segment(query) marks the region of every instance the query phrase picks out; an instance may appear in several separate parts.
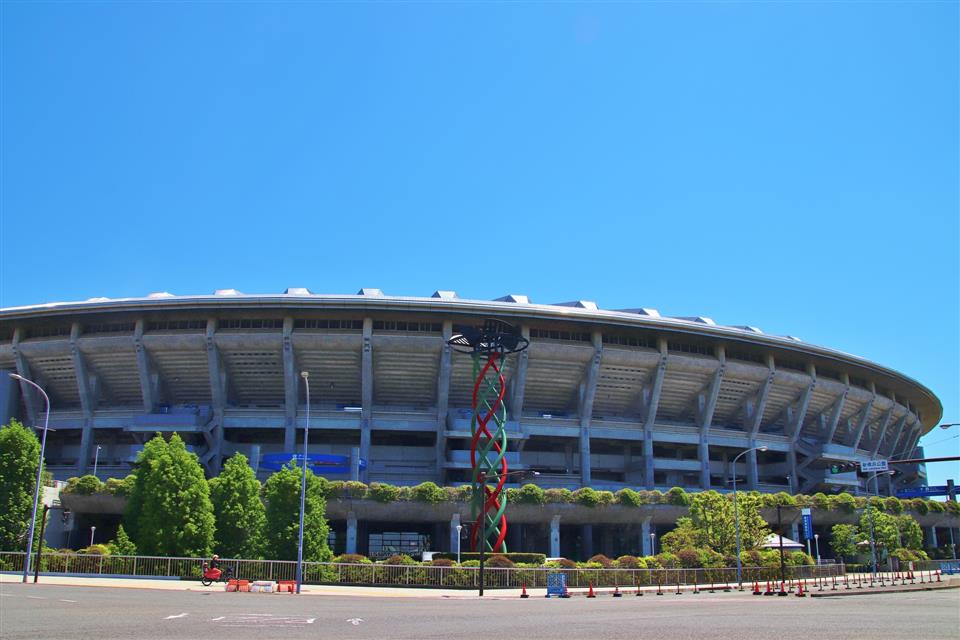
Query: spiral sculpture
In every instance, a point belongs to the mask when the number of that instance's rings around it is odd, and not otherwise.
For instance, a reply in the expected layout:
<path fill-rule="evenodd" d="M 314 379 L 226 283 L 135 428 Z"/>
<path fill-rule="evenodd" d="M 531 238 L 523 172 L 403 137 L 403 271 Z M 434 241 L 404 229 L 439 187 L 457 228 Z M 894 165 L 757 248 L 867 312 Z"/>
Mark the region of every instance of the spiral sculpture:
<path fill-rule="evenodd" d="M 486 552 L 506 552 L 507 521 L 505 514 L 507 499 L 503 489 L 508 471 L 507 460 L 506 408 L 503 401 L 506 385 L 502 371 L 505 355 L 526 349 L 528 342 L 515 327 L 504 322 L 490 319 L 480 327 L 458 327 L 459 332 L 450 338 L 449 344 L 458 351 L 472 355 L 474 383 L 472 396 L 471 439 L 472 490 L 471 509 L 474 524 L 471 528 L 470 543 L 472 551 L 479 551 L 481 544 Z M 484 533 L 484 539 L 480 541 L 481 529 Z"/>

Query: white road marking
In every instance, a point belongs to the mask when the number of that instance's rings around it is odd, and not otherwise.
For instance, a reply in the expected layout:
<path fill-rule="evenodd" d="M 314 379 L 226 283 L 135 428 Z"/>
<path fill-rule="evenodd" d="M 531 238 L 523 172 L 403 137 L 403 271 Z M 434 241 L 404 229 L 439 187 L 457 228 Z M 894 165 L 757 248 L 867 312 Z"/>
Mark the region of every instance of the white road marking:
<path fill-rule="evenodd" d="M 48 598 L 36 596 L 27 596 L 28 599 L 37 599 L 44 600 Z"/>
<path fill-rule="evenodd" d="M 185 617 L 189 614 L 187 613 L 180 613 L 182 614 L 168 616 L 164 619 L 176 619 Z"/>
<path fill-rule="evenodd" d="M 219 616 L 221 617 L 213 618 L 212 621 L 219 621 L 224 619 L 226 617 L 224 616 Z"/>
<path fill-rule="evenodd" d="M 307 625 L 308 624 L 310 624 L 314 623 L 315 619 L 316 618 L 310 618 L 306 620 Z"/>
<path fill-rule="evenodd" d="M 347 622 L 350 622 L 352 625 L 357 626 L 364 621 L 362 620 L 364 619 L 356 618 L 347 619 Z"/>
<path fill-rule="evenodd" d="M 73 600 L 65 599 L 61 599 L 58 601 L 62 602 L 71 603 L 77 603 L 77 601 Z"/>

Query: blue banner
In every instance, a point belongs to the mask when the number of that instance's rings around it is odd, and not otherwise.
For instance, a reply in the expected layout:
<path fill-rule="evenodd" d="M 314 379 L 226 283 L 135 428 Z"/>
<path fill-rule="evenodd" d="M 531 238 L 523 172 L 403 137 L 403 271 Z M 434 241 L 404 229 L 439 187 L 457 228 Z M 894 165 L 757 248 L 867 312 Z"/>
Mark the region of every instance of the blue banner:
<path fill-rule="evenodd" d="M 938 486 L 918 487 L 918 488 L 902 490 L 897 492 L 897 497 L 902 498 L 909 498 L 935 496 L 948 495 L 949 491 L 948 486 L 944 485 L 940 485 Z"/>
<path fill-rule="evenodd" d="M 812 514 L 803 514 L 802 519 L 803 535 L 804 539 L 812 539 L 814 536 L 813 531 L 812 518 Z"/>

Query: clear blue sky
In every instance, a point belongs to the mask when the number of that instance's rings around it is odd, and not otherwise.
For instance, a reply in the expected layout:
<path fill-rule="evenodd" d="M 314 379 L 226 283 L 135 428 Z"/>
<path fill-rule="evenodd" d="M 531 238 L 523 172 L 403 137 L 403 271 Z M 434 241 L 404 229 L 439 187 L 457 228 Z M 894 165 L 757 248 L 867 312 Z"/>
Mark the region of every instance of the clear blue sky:
<path fill-rule="evenodd" d="M 652 306 L 669 315 L 708 315 L 721 324 L 748 324 L 850 352 L 902 371 L 930 387 L 945 404 L 944 422 L 960 422 L 960 236 L 957 2 L 647 3 L 2 3 L 2 124 L 0 306 L 168 291 L 188 295 L 226 287 L 257 294 L 302 285 L 324 293 L 352 293 L 364 285 L 392 294 L 427 295 L 440 287 L 480 300 L 520 292 L 540 303 L 590 298 L 605 308 Z M 960 427 L 927 436 L 928 454 L 958 455 Z M 960 475 L 960 464 L 929 466 L 932 484 Z"/>

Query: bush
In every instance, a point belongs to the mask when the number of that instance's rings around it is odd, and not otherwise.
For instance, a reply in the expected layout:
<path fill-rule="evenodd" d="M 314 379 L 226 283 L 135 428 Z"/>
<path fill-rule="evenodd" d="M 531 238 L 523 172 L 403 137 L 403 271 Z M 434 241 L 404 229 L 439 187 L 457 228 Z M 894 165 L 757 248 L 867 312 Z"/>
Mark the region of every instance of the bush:
<path fill-rule="evenodd" d="M 604 568 L 610 568 L 613 564 L 613 560 L 602 554 L 596 554 L 587 561 L 590 563 L 594 563 L 598 564 Z"/>
<path fill-rule="evenodd" d="M 920 515 L 926 515 L 928 511 L 928 506 L 927 502 L 921 498 L 916 498 L 910 501 L 910 505 L 913 510 Z"/>
<path fill-rule="evenodd" d="M 450 567 L 455 566 L 456 562 L 454 560 L 446 558 L 434 558 L 428 563 L 432 566 L 446 567 Z"/>
<path fill-rule="evenodd" d="M 641 566 L 641 562 L 639 558 L 631 555 L 624 555 L 619 557 L 616 561 L 617 566 L 622 569 L 634 569 L 645 568 L 645 566 Z"/>
<path fill-rule="evenodd" d="M 534 484 L 527 484 L 515 489 L 507 489 L 508 502 L 516 504 L 528 504 L 541 505 L 546 503 L 546 496 L 544 490 Z"/>
<path fill-rule="evenodd" d="M 895 514 L 901 514 L 903 510 L 903 504 L 898 498 L 894 497 L 889 497 L 884 500 L 885 509 L 888 513 Z"/>
<path fill-rule="evenodd" d="M 655 489 L 654 490 L 644 491 L 640 492 L 645 504 L 661 504 L 665 502 L 664 494 L 660 491 Z"/>
<path fill-rule="evenodd" d="M 690 497 L 682 487 L 672 487 L 666 494 L 667 503 L 672 505 L 681 506 L 690 506 Z"/>
<path fill-rule="evenodd" d="M 102 489 L 103 485 L 97 477 L 92 475 L 87 475 L 80 477 L 73 477 L 68 479 L 67 485 L 63 490 L 64 493 L 73 493 L 79 495 L 91 495 L 98 492 Z"/>
<path fill-rule="evenodd" d="M 108 546 L 103 544 L 94 544 L 82 549 L 80 549 L 76 552 L 79 554 L 92 555 L 99 555 L 106 556 L 110 555 L 110 550 Z"/>
<path fill-rule="evenodd" d="M 698 550 L 691 548 L 686 548 L 677 552 L 676 556 L 681 566 L 685 568 L 699 568 L 703 566 L 701 560 Z"/>
<path fill-rule="evenodd" d="M 352 480 L 341 483 L 340 493 L 340 497 L 346 499 L 365 499 L 368 489 L 367 485 L 361 482 Z"/>
<path fill-rule="evenodd" d="M 945 509 L 942 503 L 936 501 L 927 501 L 927 505 L 929 512 L 936 513 L 944 513 Z"/>
<path fill-rule="evenodd" d="M 545 554 L 540 553 L 522 552 L 511 552 L 504 554 L 498 554 L 506 557 L 516 564 L 528 564 L 536 566 L 541 566 L 545 561 Z M 456 552 L 443 552 L 441 553 L 434 553 L 434 559 L 447 559 L 456 560 L 457 556 Z M 472 552 L 461 552 L 461 561 L 474 560 L 478 560 L 480 553 Z M 486 557 L 491 557 L 489 553 Z"/>
<path fill-rule="evenodd" d="M 644 503 L 641 494 L 629 488 L 625 488 L 618 491 L 615 495 L 617 503 L 623 506 L 632 507 L 641 507 Z"/>
<path fill-rule="evenodd" d="M 457 501 L 467 503 L 471 502 L 472 496 L 472 485 L 463 485 L 456 488 L 457 497 Z"/>
<path fill-rule="evenodd" d="M 583 487 L 572 492 L 572 501 L 577 504 L 588 507 L 595 507 L 602 504 L 601 497 L 597 491 L 589 487 Z"/>
<path fill-rule="evenodd" d="M 419 564 L 408 555 L 404 554 L 395 554 L 382 561 L 381 564 L 390 565 L 416 565 Z"/>
<path fill-rule="evenodd" d="M 785 553 L 785 563 L 791 566 L 812 565 L 816 564 L 814 560 L 808 553 L 801 551 L 795 551 L 791 553 Z"/>
<path fill-rule="evenodd" d="M 957 502 L 953 501 L 949 501 L 945 503 L 946 511 L 951 514 L 956 515 L 960 514 L 960 506 Z"/>
<path fill-rule="evenodd" d="M 410 491 L 411 500 L 420 502 L 431 503 L 440 503 L 444 501 L 446 496 L 443 490 L 434 483 L 428 481 L 412 487 Z"/>
<path fill-rule="evenodd" d="M 836 509 L 845 513 L 853 513 L 856 509 L 855 499 L 848 493 L 843 492 L 832 497 L 831 506 Z M 895 497 L 894 499 L 899 505 L 899 502 Z"/>
<path fill-rule="evenodd" d="M 680 566 L 679 558 L 675 555 L 669 552 L 663 552 L 653 557 L 658 569 L 659 568 L 676 568 Z"/>
<path fill-rule="evenodd" d="M 553 488 L 545 490 L 545 495 L 547 503 L 569 503 L 571 500 L 572 493 L 569 489 L 561 488 Z"/>
<path fill-rule="evenodd" d="M 112 495 L 127 497 L 129 492 L 132 487 L 133 481 L 129 482 L 125 479 L 109 478 L 104 483 L 102 490 Z"/>
<path fill-rule="evenodd" d="M 516 565 L 511 559 L 502 554 L 495 554 L 485 560 L 485 565 L 489 567 L 498 568 L 514 568 Z"/>
<path fill-rule="evenodd" d="M 334 558 L 333 562 L 337 563 L 352 564 L 372 564 L 372 561 L 367 557 L 360 554 L 348 554 L 346 553 Z"/>
<path fill-rule="evenodd" d="M 388 503 L 397 501 L 400 496 L 400 488 L 389 484 L 374 482 L 369 485 L 367 493 L 367 497 L 376 501 L 383 503 Z"/>

